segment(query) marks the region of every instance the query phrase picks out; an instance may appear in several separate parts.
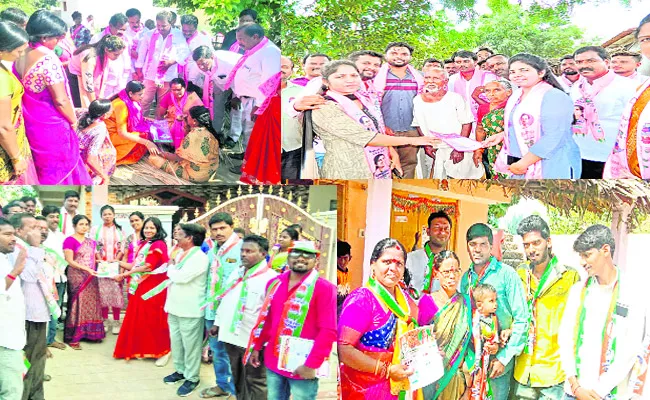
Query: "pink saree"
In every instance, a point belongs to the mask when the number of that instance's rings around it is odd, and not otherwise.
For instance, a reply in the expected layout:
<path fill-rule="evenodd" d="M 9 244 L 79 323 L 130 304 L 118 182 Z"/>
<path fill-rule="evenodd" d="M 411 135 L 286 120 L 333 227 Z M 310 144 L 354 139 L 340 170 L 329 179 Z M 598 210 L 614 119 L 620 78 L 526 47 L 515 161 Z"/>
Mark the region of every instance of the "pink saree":
<path fill-rule="evenodd" d="M 70 98 L 70 93 L 67 77 L 62 64 L 52 51 L 40 45 L 39 50 L 47 53 L 29 69 L 22 78 L 22 82 L 25 88 L 25 94 L 23 98 L 23 107 L 24 121 L 26 133 L 31 149 L 40 184 L 77 185 L 92 185 L 92 181 L 80 157 L 79 142 L 77 135 L 69 123 L 54 106 L 54 100 L 47 87 L 63 82 Z"/>

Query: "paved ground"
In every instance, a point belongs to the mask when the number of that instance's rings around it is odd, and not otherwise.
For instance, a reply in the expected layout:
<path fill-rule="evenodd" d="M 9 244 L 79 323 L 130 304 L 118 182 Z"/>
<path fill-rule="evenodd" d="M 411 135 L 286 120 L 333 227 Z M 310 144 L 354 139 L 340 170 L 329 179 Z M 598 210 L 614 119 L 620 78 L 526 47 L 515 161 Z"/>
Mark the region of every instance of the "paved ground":
<path fill-rule="evenodd" d="M 173 372 L 171 359 L 166 367 L 156 367 L 153 360 L 115 360 L 112 356 L 117 336 L 109 334 L 102 343 L 82 343 L 83 350 L 76 351 L 68 347 L 64 350 L 50 349 L 54 357 L 47 360 L 46 373 L 52 375 L 52 380 L 45 383 L 46 400 L 150 400 L 180 399 L 176 394 L 177 386 L 166 385 L 162 381 L 163 377 Z M 212 365 L 203 364 L 201 368 L 201 385 L 189 398 L 198 399 L 198 391 L 214 383 Z M 336 382 L 321 380 L 318 400 L 336 400 Z M 61 340 L 62 332 L 58 331 L 58 340 Z"/>

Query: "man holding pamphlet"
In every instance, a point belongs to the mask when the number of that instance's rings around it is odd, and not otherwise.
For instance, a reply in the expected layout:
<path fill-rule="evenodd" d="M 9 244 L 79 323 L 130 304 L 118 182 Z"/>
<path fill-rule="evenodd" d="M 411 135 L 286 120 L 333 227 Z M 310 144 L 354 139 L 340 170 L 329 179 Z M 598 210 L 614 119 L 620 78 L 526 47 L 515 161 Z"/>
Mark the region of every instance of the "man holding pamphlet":
<path fill-rule="evenodd" d="M 221 300 L 216 311 L 215 324 L 210 330 L 210 336 L 218 336 L 218 340 L 224 344 L 230 360 L 230 364 L 238 400 L 267 400 L 266 370 L 258 365 L 243 364 L 243 359 L 251 333 L 259 316 L 265 297 L 265 289 L 269 281 L 277 277 L 278 273 L 269 267 L 266 260 L 269 244 L 266 238 L 255 235 L 249 235 L 244 238 L 241 250 L 241 258 L 242 266 L 234 270 L 226 281 L 223 293 L 219 296 Z"/>
<path fill-rule="evenodd" d="M 289 249 L 288 261 L 289 269 L 267 285 L 266 296 L 260 315 L 251 336 L 243 362 L 250 362 L 255 367 L 260 367 L 264 361 L 267 375 L 268 398 L 276 400 L 288 400 L 291 394 L 296 399 L 315 399 L 318 391 L 317 371 L 327 364 L 327 359 L 332 349 L 332 345 L 336 339 L 336 286 L 319 276 L 319 272 L 315 268 L 320 251 L 316 249 L 313 242 L 296 241 L 293 247 Z M 264 349 L 263 357 L 259 354 L 265 343 L 269 344 Z"/>

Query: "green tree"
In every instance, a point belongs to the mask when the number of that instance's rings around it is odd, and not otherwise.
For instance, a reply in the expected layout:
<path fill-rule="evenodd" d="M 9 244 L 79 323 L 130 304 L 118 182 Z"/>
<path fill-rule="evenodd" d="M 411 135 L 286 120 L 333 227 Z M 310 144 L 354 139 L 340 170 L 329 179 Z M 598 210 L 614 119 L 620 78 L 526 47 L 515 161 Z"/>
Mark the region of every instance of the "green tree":
<path fill-rule="evenodd" d="M 19 199 L 25 196 L 37 197 L 37 193 L 35 189 L 31 186 L 3 186 L 0 192 L 0 204 L 3 206 L 13 200 Z"/>
<path fill-rule="evenodd" d="M 14 7 L 18 8 L 22 10 L 29 15 L 30 15 L 35 11 L 39 9 L 50 9 L 50 8 L 58 5 L 59 0 L 0 0 L 0 10 L 10 7 Z"/>
<path fill-rule="evenodd" d="M 200 9 L 210 18 L 210 24 L 212 28 L 212 33 L 222 32 L 224 33 L 236 27 L 238 23 L 238 16 L 241 11 L 249 8 L 257 11 L 260 24 L 265 28 L 267 37 L 272 41 L 279 46 L 281 43 L 280 21 L 281 13 L 281 0 L 176 0 L 154 0 L 154 5 L 162 7 L 176 7 L 180 13 L 191 13 L 195 10 Z"/>

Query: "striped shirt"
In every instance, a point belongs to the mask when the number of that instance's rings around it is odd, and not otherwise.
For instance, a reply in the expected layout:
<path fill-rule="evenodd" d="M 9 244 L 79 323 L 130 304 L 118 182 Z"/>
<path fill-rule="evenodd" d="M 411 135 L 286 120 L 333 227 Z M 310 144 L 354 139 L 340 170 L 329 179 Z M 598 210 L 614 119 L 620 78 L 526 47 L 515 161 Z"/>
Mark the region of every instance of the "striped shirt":
<path fill-rule="evenodd" d="M 49 322 L 51 318 L 49 310 L 43 293 L 39 285 L 37 277 L 40 273 L 44 273 L 45 259 L 45 254 L 44 249 L 32 246 L 27 249 L 27 256 L 24 269 L 20 276 L 22 281 L 22 287 L 25 299 L 25 304 L 26 320 L 32 322 Z M 20 251 L 17 245 L 14 254 L 16 259 Z"/>
<path fill-rule="evenodd" d="M 389 70 L 387 76 L 381 108 L 384 119 L 385 125 L 395 132 L 403 132 L 412 130 L 411 123 L 413 119 L 413 98 L 417 95 L 418 89 L 418 85 L 414 77 L 407 68 L 406 74 L 402 80 Z"/>

